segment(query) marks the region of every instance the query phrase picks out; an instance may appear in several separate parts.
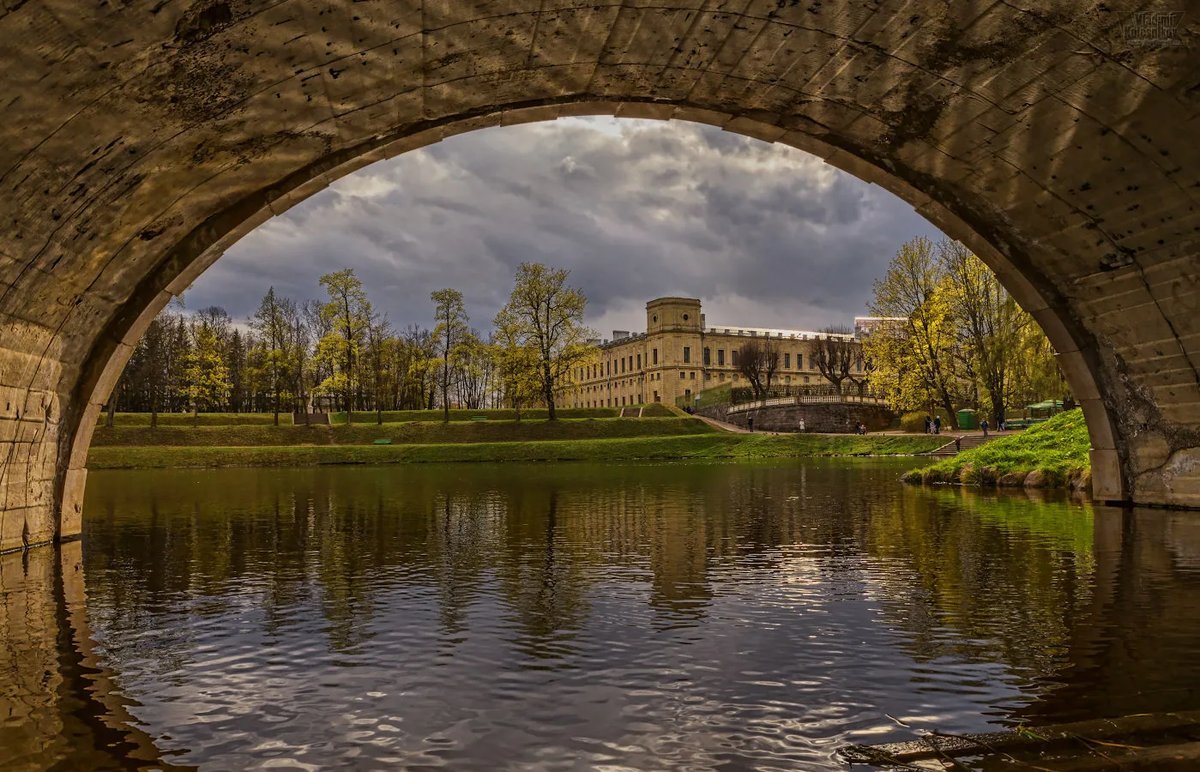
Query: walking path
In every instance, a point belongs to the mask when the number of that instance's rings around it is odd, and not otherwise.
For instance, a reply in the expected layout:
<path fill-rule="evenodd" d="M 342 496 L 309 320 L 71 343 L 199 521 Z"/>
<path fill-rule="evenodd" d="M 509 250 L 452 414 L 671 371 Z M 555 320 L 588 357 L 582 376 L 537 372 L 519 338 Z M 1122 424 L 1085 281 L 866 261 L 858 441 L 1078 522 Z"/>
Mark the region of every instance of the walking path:
<path fill-rule="evenodd" d="M 697 414 L 693 414 L 693 417 L 697 418 L 703 422 L 719 430 L 731 433 L 744 434 L 750 433 L 747 429 L 722 421 Z"/>
<path fill-rule="evenodd" d="M 983 445 L 997 438 L 1016 433 L 1011 431 L 1000 432 L 991 430 L 986 437 L 981 432 L 963 433 L 947 433 L 948 439 L 947 443 L 928 454 L 938 456 L 954 456 L 963 451 Z"/>

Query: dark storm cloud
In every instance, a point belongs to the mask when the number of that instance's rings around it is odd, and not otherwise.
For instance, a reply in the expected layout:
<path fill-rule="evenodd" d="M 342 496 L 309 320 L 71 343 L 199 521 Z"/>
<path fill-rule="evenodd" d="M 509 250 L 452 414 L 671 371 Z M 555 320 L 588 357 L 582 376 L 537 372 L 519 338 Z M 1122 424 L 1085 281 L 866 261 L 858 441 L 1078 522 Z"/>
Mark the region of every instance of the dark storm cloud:
<path fill-rule="evenodd" d="M 571 119 L 552 123 L 492 129 L 467 135 L 363 169 L 256 230 L 232 248 L 186 295 L 189 308 L 223 304 L 236 318 L 250 315 L 268 285 L 299 300 L 318 296 L 319 275 L 349 265 L 363 280 L 372 299 L 397 325 L 430 324 L 430 291 L 447 285 L 463 290 L 473 322 L 483 329 L 507 296 L 517 264 L 529 259 L 567 268 L 589 297 L 589 319 L 602 331 L 641 328 L 645 300 L 670 293 L 702 297 L 709 322 L 811 328 L 848 321 L 864 310 L 873 282 L 901 242 L 915 235 L 939 235 L 905 203 L 802 152 L 687 123 Z"/>

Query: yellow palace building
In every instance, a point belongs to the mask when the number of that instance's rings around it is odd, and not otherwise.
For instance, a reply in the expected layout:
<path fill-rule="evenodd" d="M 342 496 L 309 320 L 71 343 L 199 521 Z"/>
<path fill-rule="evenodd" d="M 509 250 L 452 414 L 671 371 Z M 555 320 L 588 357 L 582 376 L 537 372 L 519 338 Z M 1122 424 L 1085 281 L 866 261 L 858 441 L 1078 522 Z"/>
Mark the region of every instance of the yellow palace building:
<path fill-rule="evenodd" d="M 699 298 L 664 297 L 648 301 L 646 308 L 646 332 L 633 334 L 626 331 L 614 331 L 612 340 L 596 342 L 599 352 L 594 362 L 576 367 L 572 385 L 567 388 L 567 403 L 574 407 L 617 407 L 659 402 L 675 404 L 678 397 L 690 398 L 698 391 L 727 383 L 744 386 L 750 385 L 737 371 L 737 351 L 750 339 L 768 340 L 779 353 L 779 366 L 772 385 L 829 384 L 814 365 L 812 357 L 816 339 L 826 337 L 826 333 L 733 326 L 707 327 Z M 856 368 L 861 372 L 861 357 L 856 357 Z M 853 335 L 839 336 L 858 343 Z"/>

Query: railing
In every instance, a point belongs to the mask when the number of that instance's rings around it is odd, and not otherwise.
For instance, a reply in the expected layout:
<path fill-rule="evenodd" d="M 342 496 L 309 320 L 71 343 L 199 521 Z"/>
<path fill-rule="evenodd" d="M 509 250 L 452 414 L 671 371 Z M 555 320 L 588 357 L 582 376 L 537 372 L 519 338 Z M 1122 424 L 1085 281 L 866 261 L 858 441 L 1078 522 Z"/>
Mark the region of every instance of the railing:
<path fill-rule="evenodd" d="M 886 405 L 886 401 L 875 396 L 851 394 L 833 394 L 803 394 L 790 396 L 770 398 L 737 404 L 727 408 L 727 414 L 731 414 L 772 407 L 808 404 L 854 404 L 878 406 Z"/>
<path fill-rule="evenodd" d="M 844 383 L 841 393 L 832 384 L 826 383 L 819 384 L 800 384 L 774 385 L 763 394 L 761 398 L 754 395 L 753 389 L 748 386 L 736 386 L 730 390 L 731 404 L 739 404 L 783 397 L 808 396 L 835 397 L 856 395 L 860 394 L 857 384 Z M 864 390 L 861 396 L 875 396 Z"/>

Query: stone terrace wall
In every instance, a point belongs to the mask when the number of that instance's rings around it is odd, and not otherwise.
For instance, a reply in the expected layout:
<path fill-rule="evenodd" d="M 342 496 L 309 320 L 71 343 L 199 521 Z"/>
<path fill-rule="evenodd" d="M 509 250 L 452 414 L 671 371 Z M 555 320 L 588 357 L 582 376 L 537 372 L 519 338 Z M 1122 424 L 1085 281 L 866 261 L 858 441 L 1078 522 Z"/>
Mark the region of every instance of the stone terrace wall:
<path fill-rule="evenodd" d="M 856 424 L 860 421 L 866 424 L 870 431 L 880 431 L 890 426 L 896 415 L 884 406 L 856 404 L 831 403 L 773 406 L 729 414 L 726 406 L 712 406 L 696 411 L 701 415 L 730 423 L 748 429 L 749 419 L 753 415 L 755 430 L 793 432 L 797 431 L 801 420 L 805 422 L 805 431 L 821 433 L 854 433 Z"/>

